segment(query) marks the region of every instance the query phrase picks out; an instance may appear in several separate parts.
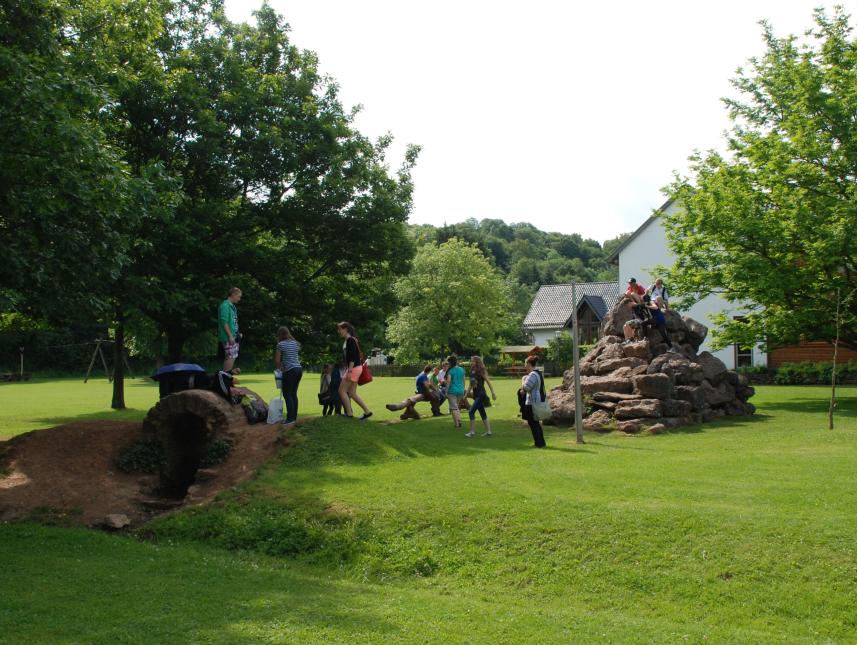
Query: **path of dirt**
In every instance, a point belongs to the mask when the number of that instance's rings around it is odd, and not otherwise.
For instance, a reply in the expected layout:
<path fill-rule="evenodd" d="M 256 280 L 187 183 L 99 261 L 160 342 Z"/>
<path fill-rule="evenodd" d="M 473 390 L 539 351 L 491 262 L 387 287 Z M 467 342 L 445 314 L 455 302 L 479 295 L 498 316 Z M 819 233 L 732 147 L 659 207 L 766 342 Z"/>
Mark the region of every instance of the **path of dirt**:
<path fill-rule="evenodd" d="M 154 516 L 179 505 L 198 504 L 210 500 L 219 492 L 251 478 L 262 464 L 274 456 L 283 444 L 279 438 L 279 425 L 245 424 L 235 429 L 235 442 L 227 458 L 215 467 L 198 471 L 197 480 L 183 501 L 170 503 L 151 497 L 158 481 L 156 475 L 123 473 L 116 468 L 116 459 L 124 447 L 142 436 L 142 423 L 90 421 L 69 424 L 28 433 L 0 443 L 0 521 L 32 518 L 85 526 L 100 526 L 108 514 L 125 514 L 131 521 L 131 529 L 138 526 Z"/>

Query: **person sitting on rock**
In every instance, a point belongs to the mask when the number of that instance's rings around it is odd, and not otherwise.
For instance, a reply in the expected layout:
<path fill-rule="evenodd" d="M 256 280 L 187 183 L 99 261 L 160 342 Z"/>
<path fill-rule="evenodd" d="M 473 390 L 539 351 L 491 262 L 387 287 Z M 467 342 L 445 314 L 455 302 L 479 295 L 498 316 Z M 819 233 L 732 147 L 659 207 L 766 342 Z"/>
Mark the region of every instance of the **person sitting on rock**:
<path fill-rule="evenodd" d="M 651 289 L 651 298 L 662 310 L 669 310 L 669 299 L 668 292 L 661 278 L 657 278 L 654 285 Z"/>
<path fill-rule="evenodd" d="M 628 281 L 628 286 L 625 293 L 625 297 L 631 299 L 637 304 L 642 304 L 642 296 L 646 294 L 646 288 L 642 285 L 638 284 L 635 278 L 631 277 Z"/>
<path fill-rule="evenodd" d="M 650 313 L 647 307 L 642 304 L 637 304 L 632 300 L 628 300 L 628 306 L 632 311 L 633 317 L 625 323 L 623 327 L 624 341 L 625 344 L 638 340 L 637 331 L 643 329 L 643 323 L 650 318 Z"/>
<path fill-rule="evenodd" d="M 654 328 L 658 330 L 663 340 L 667 345 L 671 345 L 670 339 L 667 333 L 666 324 L 666 318 L 663 312 L 657 304 L 651 300 L 649 295 L 643 296 L 643 305 L 650 315 L 641 322 L 641 327 L 644 338 L 649 328 Z"/>
<path fill-rule="evenodd" d="M 433 416 L 441 416 L 440 405 L 440 398 L 431 381 L 429 375 L 432 370 L 432 366 L 426 365 L 422 372 L 416 377 L 415 386 L 415 395 L 410 397 L 399 403 L 386 404 L 386 408 L 391 411 L 406 410 L 400 417 L 402 420 L 410 418 L 419 419 L 420 415 L 416 411 L 414 407 L 418 402 L 425 401 L 430 401 Z"/>

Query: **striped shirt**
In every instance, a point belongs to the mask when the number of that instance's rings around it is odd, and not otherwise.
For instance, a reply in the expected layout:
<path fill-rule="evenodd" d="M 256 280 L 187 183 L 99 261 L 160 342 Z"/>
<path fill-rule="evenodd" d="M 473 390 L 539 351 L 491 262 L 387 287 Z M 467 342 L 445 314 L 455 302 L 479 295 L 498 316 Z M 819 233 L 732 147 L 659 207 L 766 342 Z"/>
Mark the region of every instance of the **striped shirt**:
<path fill-rule="evenodd" d="M 281 369 L 283 373 L 293 369 L 301 367 L 299 356 L 299 344 L 294 340 L 282 340 L 277 345 L 277 349 L 281 354 Z"/>

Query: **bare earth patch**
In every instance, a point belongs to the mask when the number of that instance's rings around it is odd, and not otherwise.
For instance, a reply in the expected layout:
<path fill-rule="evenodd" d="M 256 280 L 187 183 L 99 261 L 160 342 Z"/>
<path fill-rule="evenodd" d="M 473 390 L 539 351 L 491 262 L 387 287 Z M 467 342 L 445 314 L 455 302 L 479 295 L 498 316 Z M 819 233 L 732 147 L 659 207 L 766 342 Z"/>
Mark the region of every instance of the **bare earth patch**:
<path fill-rule="evenodd" d="M 261 465 L 274 456 L 282 445 L 278 425 L 234 423 L 230 430 L 233 446 L 226 459 L 215 467 L 199 470 L 184 499 L 174 500 L 158 498 L 158 475 L 126 473 L 117 469 L 116 460 L 123 449 L 143 436 L 143 424 L 131 422 L 89 421 L 69 424 L 28 433 L 0 443 L 0 522 L 50 516 L 63 517 L 63 523 L 86 526 L 102 526 L 107 515 L 126 515 L 133 528 L 166 511 L 187 505 L 201 504 L 213 498 L 217 493 L 252 478 Z"/>

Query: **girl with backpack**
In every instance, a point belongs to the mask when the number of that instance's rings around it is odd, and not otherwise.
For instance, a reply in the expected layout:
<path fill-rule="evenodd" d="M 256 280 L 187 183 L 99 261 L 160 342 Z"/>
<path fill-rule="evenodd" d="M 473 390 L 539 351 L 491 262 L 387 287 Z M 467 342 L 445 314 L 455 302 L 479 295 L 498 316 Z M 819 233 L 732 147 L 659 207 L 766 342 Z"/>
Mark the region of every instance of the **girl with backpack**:
<path fill-rule="evenodd" d="M 339 387 L 339 394 L 347 417 L 353 417 L 352 400 L 363 409 L 363 414 L 358 420 L 364 421 L 371 417 L 373 413 L 364 402 L 357 392 L 358 382 L 363 370 L 363 356 L 358 342 L 354 334 L 354 328 L 350 323 L 342 321 L 337 326 L 337 333 L 344 339 L 343 346 L 343 353 L 346 370 L 346 374 Z"/>
<path fill-rule="evenodd" d="M 522 379 L 522 385 L 519 391 L 519 400 L 522 418 L 528 422 L 534 441 L 534 446 L 538 448 L 546 447 L 543 431 L 540 421 L 536 418 L 532 406 L 546 399 L 543 375 L 536 368 L 538 360 L 538 356 L 530 355 L 525 362 L 526 374 Z"/>

